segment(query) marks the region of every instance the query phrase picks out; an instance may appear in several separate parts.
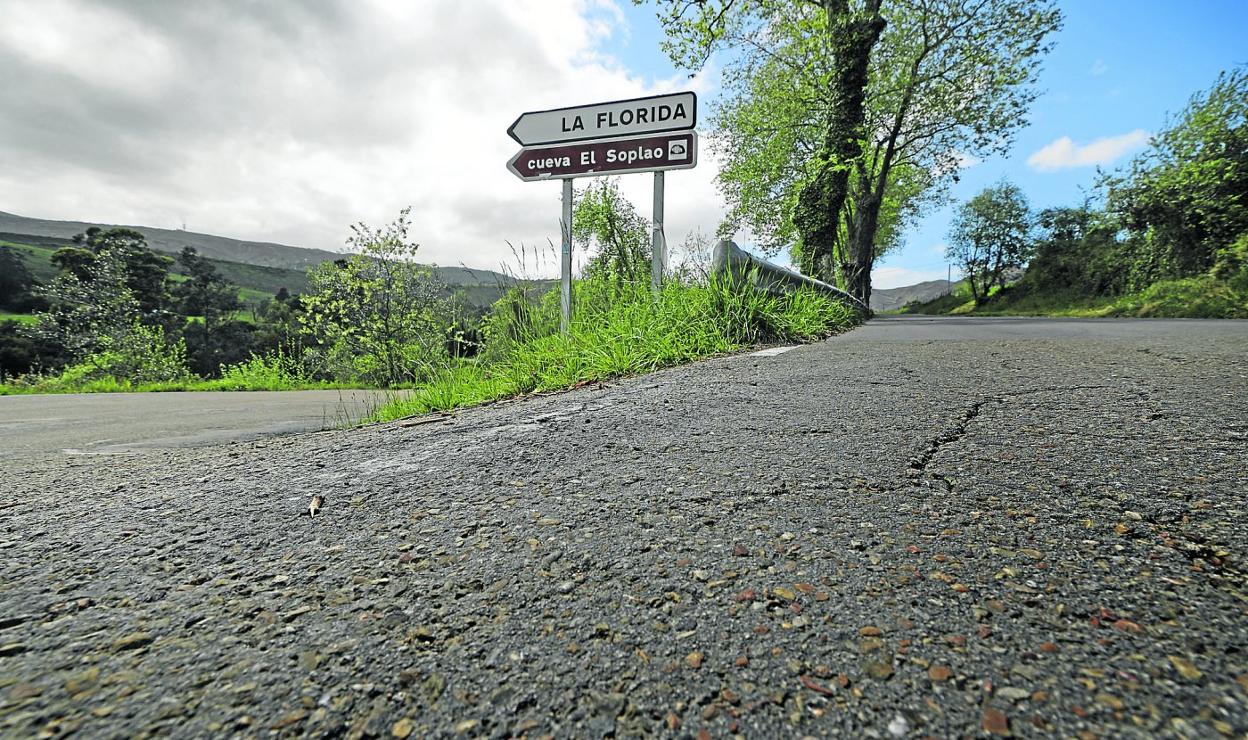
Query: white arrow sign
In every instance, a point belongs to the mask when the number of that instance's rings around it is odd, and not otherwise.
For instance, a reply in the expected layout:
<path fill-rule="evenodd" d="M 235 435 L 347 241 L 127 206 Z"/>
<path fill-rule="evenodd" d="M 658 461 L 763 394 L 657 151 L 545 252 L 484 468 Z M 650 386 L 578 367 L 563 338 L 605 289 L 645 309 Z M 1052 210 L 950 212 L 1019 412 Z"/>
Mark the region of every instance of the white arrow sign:
<path fill-rule="evenodd" d="M 695 127 L 697 116 L 697 98 L 693 91 L 543 111 L 523 113 L 508 129 L 508 135 L 524 146 L 581 141 L 691 129 Z"/>

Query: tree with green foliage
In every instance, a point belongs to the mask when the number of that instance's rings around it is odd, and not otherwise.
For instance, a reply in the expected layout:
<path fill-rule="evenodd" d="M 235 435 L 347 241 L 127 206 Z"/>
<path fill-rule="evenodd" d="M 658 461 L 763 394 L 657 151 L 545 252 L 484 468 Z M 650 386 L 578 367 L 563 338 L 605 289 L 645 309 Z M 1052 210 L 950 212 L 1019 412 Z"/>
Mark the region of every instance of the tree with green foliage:
<path fill-rule="evenodd" d="M 1163 131 L 1152 138 L 1149 149 L 1133 161 L 1125 174 L 1106 178 L 1109 211 L 1119 218 L 1133 245 L 1134 260 L 1130 267 L 1132 289 L 1142 288 L 1158 280 L 1191 276 L 1211 270 L 1220 260 L 1233 260 L 1234 245 L 1248 230 L 1248 66 L 1222 73 L 1210 89 L 1194 95 L 1185 109 Z"/>
<path fill-rule="evenodd" d="M 50 261 L 61 273 L 70 273 L 83 280 L 89 279 L 90 270 L 95 262 L 96 255 L 93 251 L 79 247 L 63 247 L 56 250 L 50 257 Z"/>
<path fill-rule="evenodd" d="M 38 313 L 33 338 L 47 346 L 56 347 L 61 358 L 69 364 L 62 376 L 72 385 L 104 377 L 136 383 L 184 379 L 187 375 L 185 344 L 180 340 L 170 341 L 160 324 L 143 324 L 138 302 L 128 283 L 128 253 L 124 247 L 103 244 L 90 262 L 83 266 L 83 273 L 67 269 L 39 290 L 49 303 L 49 311 Z"/>
<path fill-rule="evenodd" d="M 1116 238 L 1121 226 L 1117 219 L 1088 202 L 1078 207 L 1061 207 L 1042 210 L 1036 217 L 1038 233 L 1034 254 L 1018 287 L 1022 292 L 1083 297 L 1111 296 L 1125 292 L 1129 276 L 1124 264 L 1130 263 L 1130 255 L 1127 247 Z"/>
<path fill-rule="evenodd" d="M 265 355 L 279 353 L 289 358 L 300 359 L 304 356 L 303 338 L 299 318 L 303 311 L 302 300 L 299 295 L 292 295 L 284 286 L 275 294 L 274 298 L 262 302 L 254 312 L 256 320 L 249 350 L 254 355 Z"/>
<path fill-rule="evenodd" d="M 169 309 L 168 272 L 173 261 L 170 257 L 153 252 L 148 246 L 143 234 L 132 229 L 122 228 L 103 229 L 93 226 L 73 237 L 72 241 L 78 246 L 59 249 L 52 255 L 52 262 L 62 269 L 74 272 L 83 278 L 86 274 L 88 265 L 95 256 L 105 251 L 120 255 L 124 263 L 127 284 L 138 304 L 142 320 L 146 323 L 165 323 L 163 313 Z"/>
<path fill-rule="evenodd" d="M 880 13 L 882 0 L 716 0 L 668 0 L 660 3 L 660 19 L 668 36 L 663 46 L 676 64 L 700 70 L 714 50 L 724 50 L 735 56 L 737 62 L 725 70 L 725 85 L 739 110 L 730 101 L 717 123 L 729 135 L 724 147 L 729 159 L 739 158 L 737 172 L 727 171 L 725 193 L 734 207 L 741 210 L 743 196 L 776 197 L 777 191 L 754 179 L 763 174 L 791 182 L 785 198 L 785 223 L 778 228 L 758 210 L 743 215 L 749 220 L 773 226 L 770 232 L 798 232 L 802 271 L 817 277 L 834 279 L 836 244 L 844 230 L 843 207 L 847 198 L 851 165 L 861 156 L 870 53 L 887 23 Z M 724 126 L 735 121 L 740 128 Z"/>
<path fill-rule="evenodd" d="M 587 277 L 604 276 L 617 286 L 650 280 L 651 238 L 648 220 L 638 214 L 633 204 L 620 193 L 617 178 L 603 178 L 592 183 L 576 194 L 572 236 L 576 245 L 592 255 L 585 271 Z"/>
<path fill-rule="evenodd" d="M 192 368 L 201 376 L 209 377 L 218 374 L 222 365 L 235 364 L 250 355 L 250 327 L 236 320 L 237 312 L 241 310 L 242 304 L 238 297 L 238 287 L 219 274 L 210 260 L 199 255 L 195 248 L 187 246 L 179 253 L 178 262 L 187 279 L 174 287 L 173 296 L 181 315 L 188 319 L 182 333 L 186 339 Z"/>
<path fill-rule="evenodd" d="M 410 207 L 402 210 L 397 220 L 377 230 L 362 223 L 354 225 L 347 245 L 361 251 L 344 259 L 322 264 L 308 272 L 313 292 L 304 298 L 305 312 L 300 318 L 306 332 L 320 348 L 332 374 L 338 378 L 389 386 L 426 379 L 446 358 L 446 309 L 442 285 L 428 269 L 414 262 L 419 245 L 408 238 Z"/>
<path fill-rule="evenodd" d="M 26 326 L 16 321 L 0 321 L 0 382 L 34 371 L 59 365 L 58 358 L 58 348 L 28 330 Z"/>
<path fill-rule="evenodd" d="M 49 303 L 49 311 L 37 314 L 36 332 L 39 336 L 63 349 L 66 359 L 72 362 L 79 361 L 91 354 L 108 349 L 130 331 L 139 315 L 138 305 L 127 283 L 125 256 L 114 249 L 104 249 L 78 269 L 64 270 L 39 291 Z"/>
<path fill-rule="evenodd" d="M 712 38 L 736 56 L 725 73 L 726 94 L 713 119 L 724 164 L 719 181 L 731 209 L 726 229 L 749 228 L 771 252 L 792 243 L 804 271 L 836 281 L 864 300 L 869 300 L 871 267 L 886 250 L 898 244 L 905 224 L 942 195 L 964 158 L 1006 151 L 1034 96 L 1040 60 L 1050 47 L 1046 40 L 1061 24 L 1052 0 L 886 0 L 881 3 L 774 2 L 710 3 L 669 2 L 662 5 L 673 59 L 691 66 L 702 59 L 693 53 Z M 868 46 L 869 31 L 879 25 L 878 38 Z M 858 73 L 864 54 L 868 61 L 864 78 Z M 853 116 L 861 94 L 861 118 Z"/>
<path fill-rule="evenodd" d="M 1032 233 L 1033 221 L 1026 198 L 1017 186 L 1004 181 L 982 191 L 960 207 L 954 220 L 948 238 L 947 258 L 961 266 L 977 304 L 984 300 L 993 286 L 1004 287 L 1007 269 L 1023 267 L 1031 257 L 1034 247 Z"/>
<path fill-rule="evenodd" d="M 863 300 L 870 298 L 869 272 L 879 254 L 881 215 L 891 210 L 915 212 L 924 197 L 931 203 L 956 176 L 964 159 L 1008 153 L 1015 132 L 1025 125 L 1027 111 L 1038 94 L 1035 86 L 1043 57 L 1053 46 L 1047 39 L 1061 27 L 1061 13 L 1050 0 L 890 0 L 886 12 L 890 23 L 873 56 L 867 123 L 869 155 L 854 162 L 854 191 L 851 206 L 848 262 L 866 284 Z M 885 223 L 899 223 L 895 216 Z"/>
<path fill-rule="evenodd" d="M 14 312 L 23 313 L 30 308 L 34 297 L 32 291 L 35 286 L 34 278 L 19 254 L 7 247 L 0 246 L 0 309 Z"/>

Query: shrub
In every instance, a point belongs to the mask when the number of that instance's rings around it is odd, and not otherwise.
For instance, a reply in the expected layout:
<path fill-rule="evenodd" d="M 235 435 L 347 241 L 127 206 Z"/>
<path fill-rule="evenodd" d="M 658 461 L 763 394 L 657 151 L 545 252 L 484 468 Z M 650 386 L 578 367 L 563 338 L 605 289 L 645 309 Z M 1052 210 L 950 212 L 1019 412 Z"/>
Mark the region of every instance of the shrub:
<path fill-rule="evenodd" d="M 292 390 L 307 386 L 310 382 L 297 358 L 279 351 L 266 355 L 253 355 L 246 361 L 228 366 L 222 366 L 220 379 L 213 383 L 213 387 L 222 390 Z"/>

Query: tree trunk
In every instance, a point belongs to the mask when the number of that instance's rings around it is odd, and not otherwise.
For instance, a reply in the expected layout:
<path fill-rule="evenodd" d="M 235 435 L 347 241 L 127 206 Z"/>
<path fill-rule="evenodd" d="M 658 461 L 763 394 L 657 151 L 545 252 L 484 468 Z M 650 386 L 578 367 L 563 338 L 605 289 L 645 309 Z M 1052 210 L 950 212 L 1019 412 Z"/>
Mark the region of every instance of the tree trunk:
<path fill-rule="evenodd" d="M 828 38 L 833 60 L 833 106 L 821 156 L 823 161 L 818 175 L 800 191 L 794 221 L 802 239 L 802 270 L 807 274 L 829 282 L 835 279 L 837 245 L 841 235 L 845 203 L 848 192 L 850 165 L 863 155 L 861 137 L 870 55 L 886 24 L 879 11 L 882 0 L 869 0 L 863 13 L 851 11 L 848 0 L 823 0 L 822 7 L 828 18 Z"/>
<path fill-rule="evenodd" d="M 864 304 L 869 305 L 871 290 L 870 272 L 874 262 L 874 238 L 878 228 L 878 221 L 882 200 L 882 188 L 879 192 L 872 191 L 860 194 L 857 200 L 853 227 L 850 231 L 850 240 L 847 264 L 845 268 L 845 290 L 860 299 Z"/>

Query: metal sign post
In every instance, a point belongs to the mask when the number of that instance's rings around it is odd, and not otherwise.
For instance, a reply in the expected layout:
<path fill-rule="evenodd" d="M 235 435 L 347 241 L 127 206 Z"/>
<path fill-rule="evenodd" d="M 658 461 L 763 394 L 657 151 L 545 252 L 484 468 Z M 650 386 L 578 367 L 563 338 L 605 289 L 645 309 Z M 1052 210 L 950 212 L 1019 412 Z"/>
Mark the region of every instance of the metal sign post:
<path fill-rule="evenodd" d="M 572 222 L 573 200 L 573 182 L 571 178 L 565 178 L 562 182 L 562 234 L 561 257 L 561 281 L 560 285 L 561 299 L 561 332 L 566 334 L 570 330 L 572 306 Z"/>
<path fill-rule="evenodd" d="M 666 254 L 666 248 L 664 228 L 664 171 L 658 171 L 654 173 L 653 198 L 652 255 L 652 288 L 657 296 L 662 290 Z"/>
<path fill-rule="evenodd" d="M 523 147 L 506 165 L 522 181 L 562 180 L 561 247 L 561 329 L 565 334 L 570 330 L 572 307 L 572 244 L 573 178 L 644 172 L 654 172 L 652 244 L 652 288 L 657 296 L 662 290 L 667 248 L 664 229 L 664 171 L 696 167 L 697 151 L 696 117 L 698 100 L 693 92 L 678 93 L 521 114 L 507 131 Z"/>

